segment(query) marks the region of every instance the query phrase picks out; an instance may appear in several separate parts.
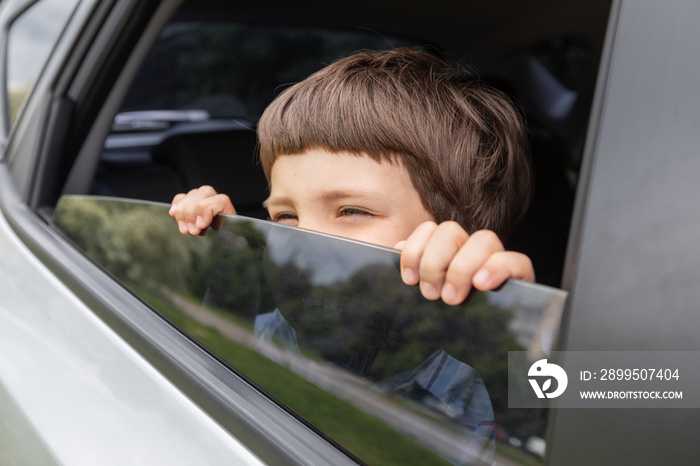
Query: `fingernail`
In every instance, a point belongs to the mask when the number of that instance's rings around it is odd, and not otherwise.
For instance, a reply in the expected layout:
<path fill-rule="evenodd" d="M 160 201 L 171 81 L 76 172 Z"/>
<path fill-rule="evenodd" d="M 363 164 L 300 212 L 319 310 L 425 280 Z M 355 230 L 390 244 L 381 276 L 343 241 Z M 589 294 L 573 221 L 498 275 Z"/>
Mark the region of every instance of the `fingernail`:
<path fill-rule="evenodd" d="M 186 233 L 189 231 L 185 222 L 183 221 L 178 221 L 178 227 L 181 233 L 185 234 Z"/>
<path fill-rule="evenodd" d="M 189 233 L 193 235 L 197 233 L 199 229 L 192 223 L 188 223 L 188 229 Z"/>
<path fill-rule="evenodd" d="M 403 270 L 402 268 L 402 276 L 404 283 L 411 285 L 415 285 L 418 281 L 417 277 L 415 273 L 412 269 L 408 268 L 404 268 Z"/>
<path fill-rule="evenodd" d="M 197 216 L 196 221 L 196 226 L 199 228 L 203 228 L 206 226 L 202 217 L 201 216 Z"/>
<path fill-rule="evenodd" d="M 175 209 L 175 205 L 173 204 L 172 204 L 169 210 L 169 214 L 172 214 L 173 213 Z"/>
<path fill-rule="evenodd" d="M 452 285 L 448 283 L 443 286 L 442 293 L 442 299 L 447 303 L 451 304 L 456 302 L 457 298 L 457 293 L 455 289 Z"/>
<path fill-rule="evenodd" d="M 488 270 L 484 269 L 483 269 L 476 273 L 473 279 L 473 283 L 480 286 L 484 287 L 488 286 L 490 279 L 490 275 Z"/>
<path fill-rule="evenodd" d="M 434 286 L 426 282 L 420 282 L 420 288 L 423 295 L 426 299 L 433 300 L 440 298 L 440 295 L 437 290 Z"/>

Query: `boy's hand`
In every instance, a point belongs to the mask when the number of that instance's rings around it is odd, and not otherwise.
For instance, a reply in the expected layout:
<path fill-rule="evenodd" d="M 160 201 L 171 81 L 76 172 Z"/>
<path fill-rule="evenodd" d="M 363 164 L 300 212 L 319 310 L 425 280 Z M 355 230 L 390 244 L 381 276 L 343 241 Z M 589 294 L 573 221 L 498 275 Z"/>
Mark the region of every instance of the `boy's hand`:
<path fill-rule="evenodd" d="M 487 230 L 480 230 L 470 235 L 456 222 L 448 221 L 438 225 L 433 222 L 425 222 L 418 226 L 406 241 L 399 242 L 395 247 L 402 250 L 401 259 L 401 271 L 403 280 L 406 284 L 413 285 L 419 284 L 423 296 L 430 300 L 442 299 L 447 304 L 455 305 L 463 302 L 473 287 L 480 290 L 489 290 L 497 288 L 509 278 L 515 278 L 533 282 L 535 278 L 532 264 L 529 258 L 523 254 L 505 250 L 500 240 L 494 232 Z"/>
<path fill-rule="evenodd" d="M 178 194 L 173 199 L 169 214 L 175 218 L 178 224 L 179 231 L 183 234 L 200 235 L 210 224 L 217 213 L 237 214 L 228 196 L 223 194 L 219 194 L 210 186 L 203 186 L 190 191 L 186 194 Z"/>

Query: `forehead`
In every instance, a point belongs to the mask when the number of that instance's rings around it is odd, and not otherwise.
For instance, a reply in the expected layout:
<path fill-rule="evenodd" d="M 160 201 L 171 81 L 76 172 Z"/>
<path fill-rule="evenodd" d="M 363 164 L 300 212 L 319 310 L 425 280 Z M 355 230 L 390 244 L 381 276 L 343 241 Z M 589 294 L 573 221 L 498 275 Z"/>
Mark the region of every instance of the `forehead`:
<path fill-rule="evenodd" d="M 324 150 L 315 149 L 306 151 L 300 154 L 279 156 L 272 167 L 270 182 L 270 190 L 272 194 L 282 189 L 288 189 L 293 187 L 300 190 L 309 191 L 315 189 L 341 188 L 352 191 L 370 190 L 391 192 L 396 189 L 405 190 L 414 190 L 408 172 L 400 162 L 377 161 L 363 154 L 357 154 L 344 152 L 338 153 L 331 153 Z"/>

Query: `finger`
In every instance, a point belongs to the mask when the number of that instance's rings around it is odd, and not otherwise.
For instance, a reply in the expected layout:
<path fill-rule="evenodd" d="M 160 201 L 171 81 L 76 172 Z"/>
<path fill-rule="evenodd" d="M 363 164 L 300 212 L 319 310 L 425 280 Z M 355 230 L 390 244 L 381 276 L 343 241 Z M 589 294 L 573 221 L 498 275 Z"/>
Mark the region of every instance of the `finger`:
<path fill-rule="evenodd" d="M 235 210 L 231 204 L 230 200 L 227 195 L 221 194 L 205 198 L 189 206 L 191 208 L 188 212 L 188 217 L 187 226 L 190 235 L 199 235 L 210 225 L 215 215 L 221 212 L 230 213 L 235 213 Z"/>
<path fill-rule="evenodd" d="M 421 293 L 428 299 L 439 299 L 442 295 L 447 271 L 450 265 L 463 246 L 469 239 L 467 232 L 456 222 L 448 221 L 440 224 L 434 231 L 424 249 L 419 268 Z"/>
<path fill-rule="evenodd" d="M 218 194 L 210 186 L 202 186 L 201 188 L 193 189 L 185 194 L 179 194 L 174 197 L 171 209 L 176 219 L 188 222 L 193 220 L 192 216 L 197 203 L 203 199 Z"/>
<path fill-rule="evenodd" d="M 213 220 L 212 221 L 211 226 L 215 231 L 219 231 L 222 227 L 224 222 L 223 218 L 219 216 L 215 216 Z"/>
<path fill-rule="evenodd" d="M 182 193 L 175 195 L 171 203 L 171 206 L 169 211 L 169 215 L 174 216 L 176 211 L 177 205 L 180 201 L 186 197 L 186 195 Z"/>
<path fill-rule="evenodd" d="M 178 227 L 181 233 L 195 235 L 200 234 L 203 228 L 206 228 L 215 214 L 222 211 L 229 213 L 236 213 L 232 205 L 228 196 L 217 194 L 215 190 L 210 186 L 203 186 L 189 191 L 186 195 L 180 194 L 174 197 L 170 211 L 178 223 Z"/>
<path fill-rule="evenodd" d="M 497 235 L 491 231 L 481 230 L 473 233 L 451 260 L 446 272 L 444 284 L 441 290 L 441 297 L 445 303 L 453 305 L 459 304 L 464 301 L 471 290 L 474 278 L 493 255 L 502 252 L 504 248 Z"/>
<path fill-rule="evenodd" d="M 207 196 L 214 195 L 206 186 L 198 189 L 191 190 L 183 200 L 179 202 L 176 208 L 179 228 L 182 232 L 182 224 L 184 224 L 186 228 L 186 232 L 192 235 L 196 235 L 201 232 L 201 228 L 197 227 L 196 224 L 198 213 L 199 205 Z"/>
<path fill-rule="evenodd" d="M 480 290 L 491 290 L 499 287 L 509 278 L 519 279 L 531 282 L 535 282 L 535 275 L 531 260 L 524 254 L 512 251 L 503 251 L 492 255 L 475 275 L 473 279 L 473 283 L 474 287 Z"/>
<path fill-rule="evenodd" d="M 394 249 L 401 250 L 399 251 L 403 250 L 406 243 L 406 240 L 401 240 L 403 241 L 400 241 L 394 245 Z"/>
<path fill-rule="evenodd" d="M 409 285 L 415 285 L 419 283 L 419 268 L 424 249 L 432 234 L 438 226 L 433 222 L 424 222 L 415 229 L 404 243 L 400 259 L 402 280 Z"/>
<path fill-rule="evenodd" d="M 185 222 L 178 218 L 179 214 L 178 208 L 178 204 L 183 201 L 186 197 L 186 195 L 181 193 L 176 195 L 171 202 L 171 206 L 169 210 L 169 215 L 174 217 L 177 222 L 179 230 L 181 234 L 187 234 L 188 230 L 187 226 Z"/>
<path fill-rule="evenodd" d="M 200 229 L 208 227 L 212 222 L 215 216 L 219 213 L 235 214 L 236 212 L 228 196 L 222 194 L 204 199 L 197 204 L 196 209 L 195 226 Z"/>

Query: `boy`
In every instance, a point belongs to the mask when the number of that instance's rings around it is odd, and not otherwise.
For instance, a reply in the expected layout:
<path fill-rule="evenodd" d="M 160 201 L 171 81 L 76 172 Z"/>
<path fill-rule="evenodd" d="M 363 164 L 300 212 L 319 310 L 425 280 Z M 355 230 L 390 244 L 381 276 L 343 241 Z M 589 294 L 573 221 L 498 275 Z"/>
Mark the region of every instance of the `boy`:
<path fill-rule="evenodd" d="M 525 213 L 530 198 L 531 180 L 526 140 L 519 115 L 505 97 L 477 81 L 464 77 L 438 58 L 424 52 L 404 48 L 386 52 L 360 53 L 341 59 L 280 94 L 264 112 L 258 126 L 261 162 L 269 183 L 270 195 L 264 204 L 273 221 L 401 249 L 402 280 L 409 285 L 419 285 L 423 296 L 431 300 L 442 299 L 447 305 L 463 303 L 472 287 L 482 290 L 498 288 L 508 277 L 535 281 L 531 261 L 522 254 L 503 250 L 502 241 L 514 223 Z M 216 213 L 236 213 L 229 197 L 205 186 L 174 197 L 170 213 L 177 221 L 181 233 L 196 235 L 209 226 Z"/>

